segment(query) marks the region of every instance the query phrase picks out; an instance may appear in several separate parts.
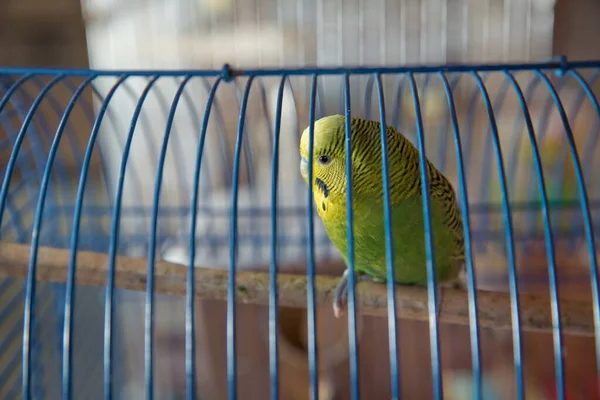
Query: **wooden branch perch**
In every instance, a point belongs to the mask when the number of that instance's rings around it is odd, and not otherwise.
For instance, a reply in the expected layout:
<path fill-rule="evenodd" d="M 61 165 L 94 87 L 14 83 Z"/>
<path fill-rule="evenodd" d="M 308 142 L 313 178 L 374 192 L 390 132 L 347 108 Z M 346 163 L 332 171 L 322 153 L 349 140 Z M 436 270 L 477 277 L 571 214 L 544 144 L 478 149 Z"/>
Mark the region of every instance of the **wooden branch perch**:
<path fill-rule="evenodd" d="M 478 313 L 480 326 L 496 329 L 511 329 L 510 297 L 507 293 L 478 291 Z M 560 301 L 562 327 L 564 334 L 593 335 L 594 329 L 592 303 L 564 299 Z M 240 271 L 236 275 L 236 300 L 243 303 L 269 304 L 269 273 Z M 549 331 L 552 327 L 549 298 L 540 296 L 520 295 L 522 329 L 528 331 Z M 105 286 L 108 267 L 108 255 L 100 253 L 78 251 L 76 282 L 82 285 Z M 41 247 L 38 254 L 37 279 L 54 282 L 66 282 L 67 276 L 69 250 Z M 421 287 L 398 286 L 396 292 L 398 318 L 428 320 L 427 291 Z M 143 258 L 117 257 L 115 280 L 116 287 L 131 290 L 145 291 L 146 287 L 147 260 Z M 186 266 L 158 260 L 155 265 L 155 292 L 177 295 L 186 295 Z M 226 300 L 228 275 L 226 270 L 203 268 L 195 268 L 196 298 Z M 30 250 L 30 246 L 0 242 L 0 276 L 27 277 Z M 357 285 L 358 311 L 366 315 L 387 316 L 387 294 L 386 285 L 363 282 Z M 278 274 L 279 305 L 301 308 L 306 307 L 307 279 L 304 275 Z M 461 290 L 444 289 L 442 301 L 441 322 L 469 325 L 467 292 Z M 316 276 L 316 301 L 318 306 L 331 306 L 338 277 Z"/>

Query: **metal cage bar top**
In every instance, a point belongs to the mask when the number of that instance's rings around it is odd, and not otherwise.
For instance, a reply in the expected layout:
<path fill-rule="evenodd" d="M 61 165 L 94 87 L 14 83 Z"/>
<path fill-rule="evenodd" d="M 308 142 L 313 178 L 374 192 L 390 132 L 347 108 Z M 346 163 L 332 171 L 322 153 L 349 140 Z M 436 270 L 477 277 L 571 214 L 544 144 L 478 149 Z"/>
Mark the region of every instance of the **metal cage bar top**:
<path fill-rule="evenodd" d="M 308 129 L 308 182 L 315 180 L 312 159 L 316 120 L 329 114 L 344 114 L 347 237 L 349 370 L 351 399 L 360 399 L 358 317 L 364 304 L 356 271 L 354 215 L 361 210 L 353 207 L 351 117 L 361 117 L 381 122 L 379 149 L 387 155 L 386 126 L 393 125 L 418 148 L 423 207 L 427 277 L 423 312 L 429 322 L 429 358 L 433 399 L 444 398 L 438 312 L 447 302 L 437 290 L 428 159 L 449 178 L 456 191 L 464 229 L 466 278 L 464 318 L 469 327 L 473 398 L 482 398 L 483 378 L 480 336 L 483 264 L 478 254 L 493 245 L 500 256 L 493 262 L 506 275 L 516 398 L 525 398 L 522 332 L 528 325 L 528 300 L 521 300 L 521 265 L 529 241 L 543 243 L 554 364 L 556 394 L 565 399 L 564 329 L 573 323 L 562 306 L 560 256 L 564 248 L 586 254 L 577 261 L 584 265 L 593 316 L 589 332 L 595 339 L 595 361 L 600 379 L 600 288 L 597 268 L 595 222 L 600 204 L 600 188 L 592 176 L 599 166 L 600 107 L 595 92 L 600 71 L 600 61 L 570 62 L 563 58 L 548 63 L 238 70 L 228 65 L 213 71 L 118 71 L 0 68 L 0 147 L 3 175 L 0 191 L 0 234 L 4 244 L 28 245 L 22 327 L 21 395 L 25 399 L 41 397 L 34 378 L 43 373 L 34 352 L 37 342 L 54 350 L 60 373 L 57 390 L 65 400 L 76 397 L 73 377 L 81 362 L 100 365 L 104 399 L 113 399 L 117 390 L 116 356 L 117 300 L 121 256 L 146 258 L 144 329 L 144 395 L 149 399 L 156 397 L 156 292 L 163 289 L 160 272 L 167 244 L 177 241 L 182 249 L 185 308 L 185 393 L 188 400 L 199 397 L 195 298 L 211 284 L 198 284 L 199 268 L 214 267 L 226 274 L 226 292 L 212 295 L 227 302 L 227 393 L 230 400 L 238 398 L 237 299 L 244 270 L 259 264 L 266 280 L 255 287 L 267 293 L 270 397 L 280 398 L 279 305 L 293 303 L 281 282 L 286 263 L 297 263 L 305 269 L 306 281 L 299 304 L 307 308 L 309 391 L 311 398 L 319 398 L 319 367 L 316 310 L 328 297 L 318 268 L 323 259 L 339 259 L 316 216 L 312 185 L 303 186 L 298 171 L 298 136 Z M 102 356 L 83 359 L 74 351 L 73 336 L 86 325 L 78 322 L 74 311 L 80 299 L 75 287 L 84 281 L 81 250 L 104 254 Z M 392 398 L 400 398 L 402 390 L 398 318 L 402 285 L 395 285 L 392 210 L 391 163 L 383 156 L 381 165 L 387 280 L 382 296 L 388 323 L 390 391 Z M 60 344 L 43 341 L 33 328 L 40 317 L 35 304 L 46 301 L 38 279 L 49 276 L 46 248 L 62 249 L 69 253 L 54 311 Z M 323 101 L 322 91 L 339 91 L 339 104 Z M 576 122 L 586 104 L 591 110 L 591 122 Z M 0 251 L 2 275 L 9 274 L 5 255 Z M 221 93 L 230 91 L 233 104 L 223 104 Z M 430 110 L 444 109 L 436 118 Z M 67 99 L 59 105 L 61 90 Z"/>

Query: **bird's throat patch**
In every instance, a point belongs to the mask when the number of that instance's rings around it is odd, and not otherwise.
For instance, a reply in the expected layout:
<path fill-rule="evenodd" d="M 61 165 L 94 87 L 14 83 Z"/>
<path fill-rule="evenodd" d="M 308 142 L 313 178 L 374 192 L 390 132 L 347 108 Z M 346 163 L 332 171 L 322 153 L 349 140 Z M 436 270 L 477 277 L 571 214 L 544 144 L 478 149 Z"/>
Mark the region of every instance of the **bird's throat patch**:
<path fill-rule="evenodd" d="M 322 192 L 324 197 L 327 198 L 329 195 L 329 190 L 326 184 L 319 178 L 315 178 L 315 184 L 318 189 Z"/>

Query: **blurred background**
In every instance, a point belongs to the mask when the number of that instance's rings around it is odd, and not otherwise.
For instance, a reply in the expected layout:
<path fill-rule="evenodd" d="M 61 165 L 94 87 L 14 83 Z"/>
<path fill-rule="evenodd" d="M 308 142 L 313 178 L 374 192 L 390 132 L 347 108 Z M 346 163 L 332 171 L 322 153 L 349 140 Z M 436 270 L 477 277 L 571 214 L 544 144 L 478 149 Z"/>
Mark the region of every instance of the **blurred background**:
<path fill-rule="evenodd" d="M 225 62 L 240 69 L 248 67 L 431 64 L 471 62 L 491 63 L 544 61 L 561 54 L 571 59 L 600 59 L 600 2 L 593 0 L 207 0 L 8 0 L 0 14 L 0 66 L 112 69 L 220 69 Z M 84 90 L 67 123 L 52 178 L 41 245 L 69 248 L 76 191 L 85 150 L 103 101 L 111 95 L 90 165 L 85 195 L 79 248 L 107 253 L 110 242 L 110 224 L 124 144 L 137 103 L 150 79 L 133 77 L 113 91 L 117 77 L 101 77 Z M 489 137 L 489 119 L 472 78 L 449 75 L 455 96 L 463 146 L 467 147 L 467 175 L 476 250 L 475 258 L 479 289 L 508 290 L 496 163 Z M 526 96 L 544 159 L 551 199 L 572 208 L 556 208 L 557 257 L 562 297 L 589 299 L 589 256 L 585 250 L 572 166 L 563 142 L 564 128 L 547 89 L 529 72 L 515 76 Z M 279 78 L 256 80 L 250 93 L 240 179 L 239 268 L 264 270 L 270 261 L 270 190 L 272 129 Z M 197 265 L 227 269 L 232 157 L 245 79 L 220 86 L 207 133 L 200 184 L 201 198 L 197 232 Z M 187 265 L 192 180 L 200 127 L 213 78 L 190 80 L 176 112 L 165 165 L 158 224 L 157 257 Z M 118 254 L 147 257 L 150 216 L 158 158 L 168 113 L 181 78 L 160 78 L 154 83 L 142 107 L 127 166 Z M 294 77 L 285 87 L 282 114 L 279 211 L 280 271 L 304 273 L 306 252 L 305 189 L 298 172 L 297 138 L 308 122 L 310 78 Z M 54 87 L 33 116 L 11 185 L 7 209 L 1 228 L 2 239 L 28 244 L 44 164 L 60 118 L 81 78 L 71 78 Z M 484 76 L 495 111 L 507 167 L 511 202 L 530 201 L 537 195 L 530 148 L 519 100 L 500 73 Z M 74 342 L 74 398 L 102 398 L 104 289 L 83 286 L 77 287 Z M 115 399 L 144 399 L 143 364 L 144 294 L 117 290 Z M 39 286 L 35 338 L 34 398 L 59 398 L 64 285 L 44 284 Z M 180 399 L 185 395 L 184 298 L 157 295 L 155 388 L 158 399 Z M 226 302 L 197 301 L 197 379 L 200 399 L 226 398 Z M 267 307 L 238 305 L 238 390 L 244 399 L 269 397 Z M 20 392 L 23 281 L 9 278 L 0 280 L 0 398 L 17 398 Z M 334 320 L 330 306 L 318 311 L 320 392 L 323 399 L 349 399 L 347 320 Z M 438 78 L 417 75 L 423 110 L 428 156 L 457 185 L 456 162 L 445 94 Z M 599 117 L 575 80 L 553 76 L 583 157 L 590 200 L 600 199 L 600 186 L 591 178 L 599 166 L 598 148 Z M 307 399 L 306 310 L 280 309 L 281 399 Z M 399 325 L 401 388 L 404 399 L 429 398 L 431 391 L 428 323 L 402 320 Z M 361 395 L 390 397 L 387 319 L 366 316 L 359 319 Z M 548 294 L 547 268 L 538 206 L 533 212 L 514 208 L 521 293 Z M 467 399 L 461 385 L 469 381 L 471 361 L 468 327 L 441 325 L 445 398 Z M 525 374 L 528 399 L 554 399 L 554 366 L 551 335 L 525 333 Z M 567 389 L 572 398 L 598 398 L 592 338 L 565 337 Z M 486 377 L 502 398 L 513 398 L 512 343 L 507 333 L 482 330 L 482 354 Z M 16 136 L 23 126 L 28 109 L 49 79 L 41 76 L 21 87 L 0 113 L 0 162 L 3 174 Z M 415 114 L 407 81 L 399 76 L 384 77 L 388 121 L 415 141 Z M 378 114 L 377 96 L 369 77 L 351 77 L 352 115 L 376 118 Z M 317 117 L 343 111 L 341 77 L 319 78 Z M 317 219 L 315 229 L 319 274 L 340 275 L 344 268 Z M 4 95 L 20 76 L 0 75 L 0 95 Z M 585 75 L 596 94 L 598 74 Z"/>

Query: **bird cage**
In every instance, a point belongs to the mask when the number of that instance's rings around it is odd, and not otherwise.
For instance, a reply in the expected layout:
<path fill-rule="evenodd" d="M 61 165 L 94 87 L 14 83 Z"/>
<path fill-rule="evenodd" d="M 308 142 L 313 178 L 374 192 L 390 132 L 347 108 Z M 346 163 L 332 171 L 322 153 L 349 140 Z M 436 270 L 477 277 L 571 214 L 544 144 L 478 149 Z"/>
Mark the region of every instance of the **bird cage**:
<path fill-rule="evenodd" d="M 568 62 L 561 58 L 557 63 L 397 67 L 239 69 L 226 65 L 219 69 L 154 71 L 1 69 L 0 132 L 4 174 L 0 193 L 0 270 L 5 301 L 0 309 L 4 341 L 0 341 L 0 396 L 10 398 L 102 397 L 141 398 L 153 394 L 161 398 L 192 397 L 294 398 L 371 395 L 412 398 L 462 396 L 457 384 L 465 377 L 450 369 L 470 368 L 468 390 L 505 390 L 500 398 L 541 391 L 540 379 L 554 378 L 549 387 L 557 392 L 590 386 L 582 371 L 593 371 L 600 359 L 599 298 L 595 248 L 599 190 L 591 175 L 596 170 L 600 108 L 596 96 L 599 62 Z M 300 134 L 315 121 L 340 109 L 345 117 L 360 116 L 396 127 L 447 177 L 456 191 L 465 228 L 467 288 L 436 292 L 428 263 L 429 279 L 420 287 L 360 282 L 350 286 L 347 318 L 332 319 L 331 299 L 345 263 L 331 243 L 312 202 L 312 188 L 301 181 L 298 148 Z M 337 84 L 343 96 L 332 107 L 325 101 L 323 85 Z M 489 383 L 489 370 L 504 377 L 504 389 Z M 87 143 L 76 143 L 74 131 L 86 132 Z M 506 361 L 503 365 L 490 364 L 490 359 Z M 443 95 L 427 88 L 441 86 Z M 544 378 L 535 373 L 551 368 Z"/>
<path fill-rule="evenodd" d="M 448 1 L 440 3 L 427 1 L 299 1 L 232 0 L 124 2 L 90 0 L 83 3 L 90 67 L 96 69 L 219 69 L 229 62 L 238 68 L 358 65 L 390 66 L 415 63 L 424 64 L 472 62 L 520 62 L 546 60 L 551 57 L 554 1 Z M 228 218 L 238 114 L 227 110 L 239 109 L 243 94 L 243 82 L 238 80 L 218 91 L 214 117 L 209 120 L 199 190 L 206 195 L 208 218 L 199 222 L 198 231 L 204 242 L 198 255 L 213 267 L 223 269 L 229 266 Z M 185 265 L 188 261 L 187 230 L 182 223 L 192 197 L 192 169 L 184 166 L 194 164 L 196 148 L 184 144 L 198 141 L 201 113 L 210 91 L 206 83 L 194 79 L 188 84 L 177 112 L 177 133 L 166 151 L 161 203 L 173 207 L 172 217 L 163 218 L 160 227 L 166 238 L 160 245 L 160 258 Z M 268 264 L 270 258 L 269 225 L 265 217 L 271 200 L 268 191 L 251 191 L 258 182 L 268 182 L 270 145 L 269 141 L 245 139 L 239 178 L 240 232 L 248 232 L 248 239 L 240 239 L 239 265 L 252 270 Z M 122 199 L 124 207 L 139 208 L 141 214 L 121 219 L 121 229 L 133 233 L 148 230 L 151 213 L 141 211 L 152 208 L 156 159 L 163 134 L 162 129 L 145 129 L 145 135 L 133 137 L 128 163 L 136 172 L 135 182 L 124 184 Z M 110 104 L 113 124 L 101 124 L 98 145 L 105 157 L 109 196 L 113 199 L 128 125 L 147 82 L 136 77 L 128 79 L 112 96 Z M 245 126 L 246 132 L 267 132 L 273 128 L 264 121 L 273 121 L 279 82 L 264 80 L 256 83 L 261 90 L 251 92 Z M 282 130 L 299 131 L 308 119 L 310 79 L 297 79 L 284 89 Z M 179 87 L 176 80 L 158 79 L 145 99 L 139 123 L 154 127 L 166 124 L 168 105 Z M 321 76 L 319 82 L 318 105 L 320 113 L 343 113 L 343 88 L 336 76 Z M 296 231 L 287 231 L 279 256 L 293 265 L 305 256 L 306 226 L 290 221 Z M 302 190 L 294 176 L 291 181 L 281 175 L 280 182 L 293 188 L 282 191 L 281 206 L 296 211 L 283 217 L 295 221 L 303 212 Z M 392 106 L 410 103 L 410 92 L 404 82 L 384 75 L 382 82 L 386 90 L 402 98 L 388 103 L 392 123 L 399 127 L 401 111 Z M 158 326 L 157 331 L 172 331 L 184 317 L 181 299 L 163 297 L 158 300 L 173 319 Z M 444 108 L 445 101 L 432 100 L 423 105 L 428 120 L 442 129 L 449 111 Z M 283 136 L 281 161 L 283 170 L 293 170 L 298 164 L 298 155 L 291 136 Z M 339 263 L 340 257 L 327 242 L 324 230 L 316 224 L 317 256 Z M 351 98 L 364 98 L 366 86 L 374 84 L 366 75 L 351 75 Z M 470 80 L 460 80 L 453 89 L 455 98 L 464 102 L 478 90 Z M 444 98 L 444 91 L 438 81 L 419 76 L 419 86 L 429 93 L 429 98 Z M 144 305 L 141 294 L 127 294 L 132 315 L 137 315 Z M 96 80 L 95 87 L 101 96 L 107 96 L 114 82 Z M 148 252 L 144 246 L 127 246 L 127 255 L 142 256 Z M 142 326 L 127 329 L 125 336 L 135 342 Z M 415 131 L 415 117 L 406 117 L 404 128 Z M 366 117 L 368 110 L 353 106 L 353 115 Z M 101 98 L 93 98 L 95 109 L 100 110 Z M 500 84 L 491 76 L 487 85 Z M 124 316 L 132 324 L 140 320 Z"/>

